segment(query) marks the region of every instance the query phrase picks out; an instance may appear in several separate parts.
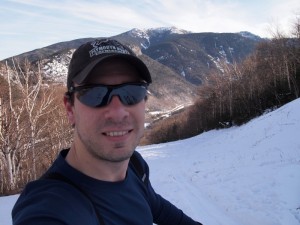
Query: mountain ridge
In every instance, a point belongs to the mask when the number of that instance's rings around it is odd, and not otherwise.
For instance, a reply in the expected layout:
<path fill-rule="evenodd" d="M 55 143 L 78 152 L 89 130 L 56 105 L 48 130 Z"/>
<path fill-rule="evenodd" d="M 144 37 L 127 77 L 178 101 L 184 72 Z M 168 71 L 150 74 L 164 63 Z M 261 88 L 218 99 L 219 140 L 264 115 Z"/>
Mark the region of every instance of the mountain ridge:
<path fill-rule="evenodd" d="M 200 33 L 194 33 L 174 27 L 160 27 L 162 28 L 138 29 L 135 28 L 123 33 L 107 38 L 113 38 L 127 45 L 134 50 L 150 69 L 153 79 L 153 83 L 150 87 L 151 96 L 149 98 L 147 111 L 169 111 L 181 105 L 190 105 L 197 97 L 197 87 L 202 84 L 206 77 L 213 70 L 221 71 L 223 62 L 228 63 L 240 62 L 255 49 L 255 45 L 263 40 L 257 36 L 248 32 L 232 33 L 214 33 L 210 32 Z M 27 59 L 34 65 L 38 62 L 41 63 L 44 76 L 47 80 L 58 83 L 65 83 L 69 61 L 70 61 L 72 54 L 80 45 L 95 38 L 90 37 L 55 43 L 48 46 L 30 51 L 1 61 L 2 63 L 6 61 L 12 65 L 12 59 L 19 61 Z M 152 115 L 148 114 L 149 120 L 155 120 Z"/>

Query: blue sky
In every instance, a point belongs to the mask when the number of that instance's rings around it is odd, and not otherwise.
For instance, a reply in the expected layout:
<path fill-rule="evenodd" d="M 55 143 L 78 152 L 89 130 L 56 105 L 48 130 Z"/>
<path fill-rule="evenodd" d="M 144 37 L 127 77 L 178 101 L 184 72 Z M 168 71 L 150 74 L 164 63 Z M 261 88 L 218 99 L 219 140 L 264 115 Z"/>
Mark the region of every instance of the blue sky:
<path fill-rule="evenodd" d="M 59 42 L 88 37 L 107 37 L 119 34 L 135 28 L 143 29 L 147 28 L 168 27 L 172 26 L 194 32 L 230 32 L 249 31 L 262 37 L 270 37 L 270 28 L 277 27 L 284 32 L 288 33 L 292 26 L 292 22 L 295 21 L 296 15 L 300 15 L 300 0 L 294 0 L 50 0 L 0 0 L 0 60 L 29 51 Z"/>

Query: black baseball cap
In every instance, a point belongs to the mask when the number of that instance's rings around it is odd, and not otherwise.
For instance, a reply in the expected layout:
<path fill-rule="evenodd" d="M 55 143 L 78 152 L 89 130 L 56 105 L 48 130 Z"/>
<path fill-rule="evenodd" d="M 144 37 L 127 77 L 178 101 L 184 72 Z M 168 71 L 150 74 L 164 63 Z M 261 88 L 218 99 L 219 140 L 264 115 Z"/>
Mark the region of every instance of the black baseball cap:
<path fill-rule="evenodd" d="M 123 58 L 136 67 L 142 79 L 148 83 L 151 83 L 152 81 L 150 73 L 147 67 L 142 60 L 138 58 L 132 50 L 128 47 L 113 39 L 96 39 L 86 43 L 82 45 L 74 52 L 69 65 L 67 80 L 67 85 L 68 91 L 73 86 L 73 82 L 80 84 L 84 83 L 86 79 L 92 70 L 97 64 L 106 59 L 115 57 L 119 58 Z"/>

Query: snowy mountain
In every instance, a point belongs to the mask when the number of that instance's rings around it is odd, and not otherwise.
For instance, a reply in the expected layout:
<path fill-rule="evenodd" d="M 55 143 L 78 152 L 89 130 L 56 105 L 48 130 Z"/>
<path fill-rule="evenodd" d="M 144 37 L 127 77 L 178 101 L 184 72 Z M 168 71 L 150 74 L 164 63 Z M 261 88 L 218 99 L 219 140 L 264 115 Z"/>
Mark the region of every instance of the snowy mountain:
<path fill-rule="evenodd" d="M 198 85 L 202 83 L 203 79 L 208 75 L 211 70 L 222 70 L 221 62 L 231 63 L 240 62 L 253 52 L 257 43 L 263 41 L 263 39 L 249 32 L 231 33 L 194 33 L 174 27 L 166 27 L 168 28 L 145 29 L 134 29 L 116 36 L 114 37 L 123 42 L 139 47 L 142 53 L 148 56 L 152 59 L 172 69 L 173 70 L 191 84 Z"/>
<path fill-rule="evenodd" d="M 249 38 L 250 34 L 246 37 L 238 33 L 193 33 L 173 27 L 163 27 L 165 28 L 134 29 L 112 37 L 130 46 L 148 66 L 152 75 L 153 83 L 150 87 L 151 96 L 149 100 L 147 112 L 165 111 L 169 111 L 181 106 L 187 106 L 194 102 L 197 95 L 197 88 L 208 75 L 211 70 L 222 70 L 222 62 L 231 63 L 240 61 L 252 53 L 260 39 L 256 40 Z M 66 79 L 69 62 L 74 51 L 82 44 L 95 38 L 85 38 L 62 42 L 31 51 L 14 57 L 20 61 L 26 58 L 34 65 L 39 61 L 41 64 L 42 71 L 45 77 L 52 82 L 65 83 Z M 147 113 L 147 123 L 153 120 L 152 115 Z M 11 58 L 6 59 L 9 65 L 13 65 Z"/>
<path fill-rule="evenodd" d="M 179 207 L 190 216 L 206 225 L 300 225 L 300 141 L 299 137 L 300 123 L 300 98 L 272 112 L 259 117 L 242 126 L 210 131 L 189 139 L 162 144 L 139 147 L 137 150 L 144 156 L 150 167 L 150 178 L 156 191 Z M 19 195 L 0 197 L 0 211 L 1 225 L 11 225 L 10 211 Z"/>
<path fill-rule="evenodd" d="M 133 29 L 112 37 L 137 50 L 140 56 L 142 54 L 147 56 L 151 59 L 168 67 L 192 85 L 199 85 L 211 69 L 220 69 L 220 62 L 224 61 L 228 63 L 239 62 L 253 52 L 257 43 L 264 40 L 258 36 L 245 31 L 238 33 L 194 33 L 174 27 L 163 27 L 161 28 L 139 29 Z M 85 38 L 57 43 L 43 48 L 24 53 L 14 57 L 20 60 L 26 58 L 33 63 L 40 60 L 46 63 L 52 63 L 53 57 L 64 58 L 63 54 L 68 54 L 83 43 L 94 38 Z M 65 67 L 62 71 L 66 70 L 66 64 L 57 62 L 55 66 Z M 154 77 L 159 77 L 161 74 L 154 74 Z M 48 73 L 49 76 L 57 74 L 55 73 Z M 57 70 L 55 68 L 48 65 L 48 67 Z M 10 63 L 10 59 L 4 59 L 6 60 Z"/>

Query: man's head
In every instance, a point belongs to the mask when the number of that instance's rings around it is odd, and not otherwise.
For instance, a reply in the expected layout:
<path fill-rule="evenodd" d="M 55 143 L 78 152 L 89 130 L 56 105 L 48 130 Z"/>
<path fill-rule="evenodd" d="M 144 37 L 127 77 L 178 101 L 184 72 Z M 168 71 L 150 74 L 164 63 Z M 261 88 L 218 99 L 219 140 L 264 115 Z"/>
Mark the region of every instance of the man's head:
<path fill-rule="evenodd" d="M 97 40 L 83 45 L 75 51 L 69 67 L 68 82 L 68 88 L 69 96 L 75 96 L 72 103 L 66 96 L 64 101 L 70 122 L 74 125 L 75 129 L 74 144 L 81 152 L 85 156 L 89 155 L 91 157 L 113 162 L 120 162 L 129 158 L 137 145 L 144 132 L 145 106 L 145 97 L 148 84 L 151 83 L 151 76 L 145 64 L 139 59 L 134 54 L 130 49 L 113 40 Z"/>

